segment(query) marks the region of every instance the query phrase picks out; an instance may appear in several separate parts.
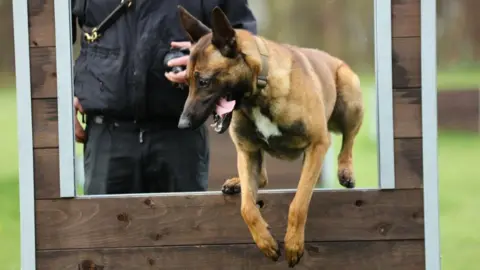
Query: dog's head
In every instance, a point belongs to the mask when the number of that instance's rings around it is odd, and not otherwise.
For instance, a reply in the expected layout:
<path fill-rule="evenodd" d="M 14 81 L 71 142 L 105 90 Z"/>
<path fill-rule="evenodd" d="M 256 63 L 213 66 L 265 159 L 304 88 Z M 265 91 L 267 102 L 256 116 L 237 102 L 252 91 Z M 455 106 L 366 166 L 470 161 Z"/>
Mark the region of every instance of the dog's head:
<path fill-rule="evenodd" d="M 177 127 L 184 129 L 195 129 L 205 123 L 209 116 L 213 114 L 215 122 L 213 126 L 217 133 L 223 133 L 228 129 L 234 109 L 238 108 L 239 104 L 245 93 L 252 91 L 254 77 L 259 66 L 257 58 L 250 53 L 248 43 L 240 40 L 254 37 L 245 31 L 233 29 L 227 17 L 219 7 L 215 7 L 212 12 L 211 30 L 182 7 L 178 6 L 181 23 L 193 44 L 187 69 L 187 83 L 189 87 L 188 96 Z"/>

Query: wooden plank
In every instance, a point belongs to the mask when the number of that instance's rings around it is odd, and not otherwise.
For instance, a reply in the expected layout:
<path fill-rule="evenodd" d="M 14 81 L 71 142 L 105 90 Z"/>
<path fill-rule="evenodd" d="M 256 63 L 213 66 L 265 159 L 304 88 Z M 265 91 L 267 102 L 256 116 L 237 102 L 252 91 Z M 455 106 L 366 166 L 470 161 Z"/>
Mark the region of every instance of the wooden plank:
<path fill-rule="evenodd" d="M 34 135 L 33 140 L 34 148 L 53 148 L 58 147 L 58 116 L 57 99 L 33 99 L 32 104 L 33 127 Z"/>
<path fill-rule="evenodd" d="M 421 82 L 421 66 L 420 37 L 403 37 L 401 38 L 393 38 L 392 42 L 393 52 L 393 89 L 420 88 Z"/>
<path fill-rule="evenodd" d="M 422 138 L 422 128 L 421 105 L 421 89 L 417 88 L 410 88 L 406 89 L 394 89 L 394 138 Z"/>
<path fill-rule="evenodd" d="M 34 166 L 35 196 L 36 199 L 51 199 L 60 197 L 59 176 L 59 163 L 58 148 L 52 149 L 34 149 Z"/>
<path fill-rule="evenodd" d="M 133 247 L 175 245 L 227 244 L 252 243 L 251 237 L 241 217 L 239 196 L 209 195 L 169 196 L 98 198 L 80 198 L 68 200 L 36 200 L 36 233 L 37 249 L 94 248 Z M 334 241 L 423 239 L 423 198 L 421 189 L 388 191 L 373 190 L 363 191 L 316 191 L 312 200 L 306 232 L 306 241 Z M 293 192 L 260 194 L 264 204 L 262 212 L 275 237 L 280 241 L 284 237 L 289 205 L 293 197 Z"/>
<path fill-rule="evenodd" d="M 392 37 L 407 37 L 420 36 L 420 0 L 392 0 Z"/>
<path fill-rule="evenodd" d="M 409 38 L 393 38 L 393 80 L 394 110 L 395 164 L 396 188 L 421 188 L 423 180 L 422 137 L 421 94 L 421 68 L 420 38 L 411 37 Z"/>
<path fill-rule="evenodd" d="M 423 167 L 422 138 L 415 138 L 411 139 L 405 138 L 407 139 L 395 139 L 394 145 L 395 151 L 395 170 L 396 188 L 400 189 L 421 188 L 423 187 Z"/>
<path fill-rule="evenodd" d="M 283 255 L 277 262 L 271 261 L 262 254 L 255 245 L 224 245 L 169 247 L 119 249 L 94 249 L 41 251 L 37 253 L 37 270 L 44 270 L 56 269 L 69 270 L 113 269 L 117 270 L 172 269 L 206 269 L 210 270 L 237 269 L 289 269 Z M 353 242 L 306 243 L 304 256 L 295 269 L 335 270 L 344 269 L 367 270 L 377 269 L 400 270 L 424 270 L 424 242 L 420 240 L 411 240 L 409 241 L 375 241 Z"/>
<path fill-rule="evenodd" d="M 31 76 L 32 94 L 32 98 L 56 98 L 57 96 L 56 74 L 55 47 L 35 47 L 30 49 L 31 63 Z"/>
<path fill-rule="evenodd" d="M 392 22 L 393 80 L 394 110 L 395 164 L 396 188 L 421 188 L 423 176 L 422 143 L 421 88 L 421 50 L 420 27 L 420 0 L 392 0 Z"/>
<path fill-rule="evenodd" d="M 48 47 L 55 46 L 55 40 L 54 17 L 54 0 L 28 0 L 29 5 L 29 9 L 30 45 L 32 47 Z"/>

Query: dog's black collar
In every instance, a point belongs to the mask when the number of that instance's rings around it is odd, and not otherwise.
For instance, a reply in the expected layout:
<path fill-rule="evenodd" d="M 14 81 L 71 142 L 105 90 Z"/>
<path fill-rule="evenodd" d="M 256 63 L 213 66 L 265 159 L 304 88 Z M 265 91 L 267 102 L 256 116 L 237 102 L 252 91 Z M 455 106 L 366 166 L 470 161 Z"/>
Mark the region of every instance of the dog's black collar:
<path fill-rule="evenodd" d="M 267 86 L 268 80 L 268 70 L 269 72 L 268 62 L 269 56 L 265 41 L 260 37 L 257 36 L 255 37 L 258 49 L 261 56 L 261 69 L 257 77 L 257 88 L 259 89 L 263 89 Z"/>

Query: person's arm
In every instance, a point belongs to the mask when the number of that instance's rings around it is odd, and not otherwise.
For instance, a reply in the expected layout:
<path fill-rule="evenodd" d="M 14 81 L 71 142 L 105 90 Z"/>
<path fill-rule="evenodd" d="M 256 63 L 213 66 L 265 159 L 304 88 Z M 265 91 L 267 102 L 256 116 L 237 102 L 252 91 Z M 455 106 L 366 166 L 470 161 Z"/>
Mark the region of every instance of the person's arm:
<path fill-rule="evenodd" d="M 222 0 L 220 7 L 227 16 L 233 27 L 234 28 L 238 28 L 247 30 L 256 35 L 257 33 L 257 23 L 253 13 L 249 7 L 247 0 Z"/>
<path fill-rule="evenodd" d="M 72 26 L 72 44 L 74 44 L 76 43 L 77 35 L 77 31 L 76 26 L 77 16 L 74 15 L 72 10 L 72 12 L 71 16 L 72 16 L 71 20 Z M 76 0 L 71 0 L 71 6 L 74 7 L 76 2 Z"/>
<path fill-rule="evenodd" d="M 72 14 L 72 30 L 71 28 L 72 32 L 72 44 L 75 44 L 77 39 L 77 31 L 76 24 L 77 18 L 76 16 Z M 75 0 L 71 0 L 73 1 Z"/>

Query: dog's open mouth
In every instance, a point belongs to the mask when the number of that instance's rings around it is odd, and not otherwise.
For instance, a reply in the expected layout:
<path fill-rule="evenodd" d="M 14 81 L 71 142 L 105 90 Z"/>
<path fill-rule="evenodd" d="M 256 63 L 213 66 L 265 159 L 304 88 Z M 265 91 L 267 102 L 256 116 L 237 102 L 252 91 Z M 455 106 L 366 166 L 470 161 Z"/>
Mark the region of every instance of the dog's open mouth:
<path fill-rule="evenodd" d="M 232 96 L 230 95 L 225 96 L 227 97 L 223 97 L 217 102 L 216 107 L 216 109 L 213 115 L 213 117 L 214 123 L 212 124 L 211 125 L 217 133 L 221 134 L 225 132 L 228 128 L 232 117 L 232 113 L 235 107 L 236 101 L 232 100 Z"/>

